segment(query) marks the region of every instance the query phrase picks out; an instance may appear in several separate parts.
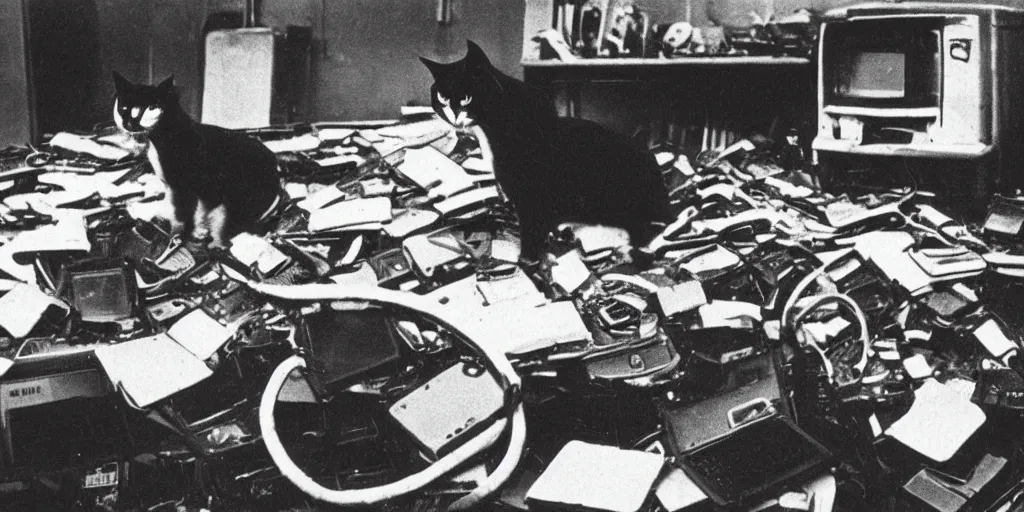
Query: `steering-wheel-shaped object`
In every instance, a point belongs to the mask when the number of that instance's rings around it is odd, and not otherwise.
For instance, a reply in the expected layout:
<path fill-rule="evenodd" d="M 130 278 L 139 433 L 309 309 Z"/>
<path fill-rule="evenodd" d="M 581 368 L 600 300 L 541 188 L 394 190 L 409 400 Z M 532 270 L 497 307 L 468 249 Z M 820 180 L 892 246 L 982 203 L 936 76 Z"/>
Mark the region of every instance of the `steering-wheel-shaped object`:
<path fill-rule="evenodd" d="M 413 294 L 380 288 L 327 284 L 313 284 L 293 286 L 275 285 L 247 282 L 255 291 L 285 300 L 350 302 L 354 308 L 362 309 L 368 305 L 408 310 L 419 314 L 445 328 L 466 342 L 486 359 L 488 369 L 505 392 L 507 413 L 482 432 L 420 472 L 379 487 L 345 490 L 328 489 L 317 483 L 293 462 L 282 444 L 275 427 L 274 408 L 279 393 L 292 370 L 305 367 L 305 359 L 294 355 L 281 363 L 271 375 L 260 401 L 259 418 L 260 427 L 267 450 L 283 475 L 309 496 L 329 503 L 346 506 L 375 504 L 418 491 L 493 445 L 507 429 L 511 429 L 508 448 L 500 463 L 480 486 L 451 505 L 450 510 L 464 510 L 474 506 L 497 489 L 509 478 L 521 459 L 525 445 L 526 429 L 524 409 L 519 397 L 521 381 L 504 354 L 467 336 L 455 317 L 426 299 Z"/>

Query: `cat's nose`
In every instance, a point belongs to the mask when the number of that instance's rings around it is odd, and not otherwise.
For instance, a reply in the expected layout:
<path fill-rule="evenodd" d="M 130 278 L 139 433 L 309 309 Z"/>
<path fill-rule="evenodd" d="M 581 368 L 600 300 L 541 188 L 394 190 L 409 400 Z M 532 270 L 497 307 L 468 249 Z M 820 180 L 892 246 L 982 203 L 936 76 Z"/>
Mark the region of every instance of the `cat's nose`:
<path fill-rule="evenodd" d="M 454 126 L 461 128 L 471 126 L 474 120 L 471 118 L 463 111 L 458 114 L 455 120 Z"/>

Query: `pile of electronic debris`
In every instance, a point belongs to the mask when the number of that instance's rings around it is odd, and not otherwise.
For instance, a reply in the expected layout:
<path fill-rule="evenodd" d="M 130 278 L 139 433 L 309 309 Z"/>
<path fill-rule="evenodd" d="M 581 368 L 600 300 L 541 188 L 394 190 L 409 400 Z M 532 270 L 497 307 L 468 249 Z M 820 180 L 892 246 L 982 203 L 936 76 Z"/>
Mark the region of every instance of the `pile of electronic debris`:
<path fill-rule="evenodd" d="M 969 231 L 910 189 L 838 196 L 809 187 L 803 175 L 746 142 L 689 158 L 669 150 L 656 152 L 678 217 L 645 248 L 624 248 L 627 237 L 613 229 L 570 225 L 551 236 L 543 262 L 521 262 L 517 223 L 474 136 L 430 120 L 383 125 L 309 124 L 250 131 L 278 155 L 287 199 L 264 235 L 240 234 L 224 249 L 172 236 L 158 217 L 165 192 L 143 159 L 144 146 L 107 129 L 88 135 L 61 134 L 40 148 L 9 148 L 0 155 L 0 289 L 0 500 L 5 510 L 317 510 L 357 505 L 392 510 L 509 510 L 698 511 L 1008 510 L 1021 504 L 1020 430 L 1024 400 L 1018 311 L 1024 256 L 1012 254 L 1024 217 L 1014 199 L 997 199 L 984 230 Z"/>

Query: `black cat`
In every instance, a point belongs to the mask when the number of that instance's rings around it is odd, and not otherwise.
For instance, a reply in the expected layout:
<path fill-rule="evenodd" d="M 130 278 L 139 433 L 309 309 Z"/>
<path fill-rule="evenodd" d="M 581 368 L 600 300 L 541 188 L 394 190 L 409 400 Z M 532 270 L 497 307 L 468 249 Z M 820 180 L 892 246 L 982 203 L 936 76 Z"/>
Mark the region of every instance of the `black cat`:
<path fill-rule="evenodd" d="M 193 121 L 181 107 L 171 76 L 156 86 L 132 83 L 114 71 L 116 94 L 114 109 L 114 121 L 122 129 L 134 133 L 147 132 L 149 141 L 148 158 L 156 174 L 167 186 L 174 217 L 171 221 L 173 231 L 201 240 L 211 236 L 213 245 L 223 245 L 235 235 L 244 231 L 258 231 L 258 226 L 282 199 L 275 155 L 259 141 L 244 134 Z"/>
<path fill-rule="evenodd" d="M 467 41 L 468 54 L 461 60 L 446 65 L 420 57 L 434 77 L 431 93 L 433 108 L 444 120 L 460 128 L 476 122 L 483 131 L 492 149 L 496 179 L 512 203 L 520 220 L 524 259 L 537 259 L 548 233 L 564 221 L 620 227 L 628 230 L 634 247 L 647 243 L 653 222 L 669 222 L 674 219 L 659 168 L 652 154 L 623 137 L 589 121 L 559 117 L 551 101 L 543 94 L 494 68 L 482 50 L 473 41 Z"/>

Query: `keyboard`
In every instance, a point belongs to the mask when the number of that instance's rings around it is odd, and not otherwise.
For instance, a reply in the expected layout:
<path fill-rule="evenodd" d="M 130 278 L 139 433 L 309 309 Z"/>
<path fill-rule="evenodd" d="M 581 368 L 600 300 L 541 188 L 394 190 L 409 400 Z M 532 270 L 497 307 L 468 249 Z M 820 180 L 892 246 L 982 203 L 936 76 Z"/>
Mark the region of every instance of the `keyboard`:
<path fill-rule="evenodd" d="M 749 501 L 799 477 L 824 466 L 831 458 L 829 451 L 802 431 L 787 418 L 778 416 L 754 422 L 725 437 L 684 456 L 681 460 L 684 471 L 719 505 L 729 506 Z"/>

